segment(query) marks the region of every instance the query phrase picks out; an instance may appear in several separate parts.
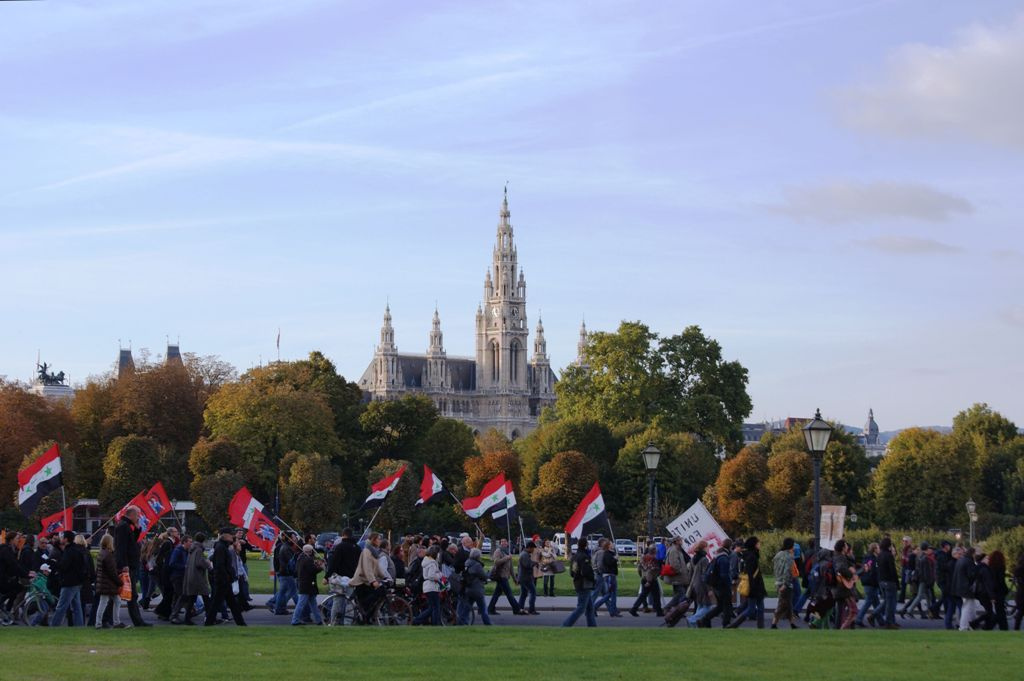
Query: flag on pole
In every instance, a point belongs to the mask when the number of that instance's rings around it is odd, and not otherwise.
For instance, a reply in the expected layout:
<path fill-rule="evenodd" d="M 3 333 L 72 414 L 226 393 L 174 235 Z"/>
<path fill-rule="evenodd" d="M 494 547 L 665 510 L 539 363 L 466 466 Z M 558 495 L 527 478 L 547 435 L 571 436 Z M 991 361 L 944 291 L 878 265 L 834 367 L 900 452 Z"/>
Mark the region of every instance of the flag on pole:
<path fill-rule="evenodd" d="M 504 517 L 508 514 L 509 522 L 513 524 L 517 522 L 518 515 L 517 508 L 517 502 L 511 481 L 506 479 L 505 488 L 505 500 L 499 507 L 492 512 L 492 518 L 496 520 Z"/>
<path fill-rule="evenodd" d="M 254 513 L 263 509 L 263 504 L 256 500 L 246 487 L 244 486 L 235 493 L 229 504 L 229 522 L 234 525 L 239 527 L 248 528 Z"/>
<path fill-rule="evenodd" d="M 500 473 L 487 483 L 486 483 L 479 496 L 463 499 L 462 508 L 470 518 L 477 519 L 498 505 L 504 503 L 506 497 L 504 473 Z"/>
<path fill-rule="evenodd" d="M 41 525 L 42 529 L 38 536 L 45 537 L 57 534 L 63 531 L 72 529 L 73 513 L 73 508 L 66 508 L 41 520 Z"/>
<path fill-rule="evenodd" d="M 384 501 L 390 492 L 394 490 L 407 467 L 404 465 L 394 473 L 376 483 L 371 486 L 371 492 L 362 505 L 359 510 L 379 507 Z"/>
<path fill-rule="evenodd" d="M 148 508 L 149 514 L 153 519 L 159 519 L 164 515 L 172 511 L 171 503 L 162 483 L 158 481 L 147 493 L 145 499 L 145 503 Z"/>
<path fill-rule="evenodd" d="M 249 526 L 246 528 L 249 532 L 247 538 L 251 544 L 255 546 L 265 553 L 272 553 L 275 543 L 281 531 L 274 522 L 260 509 L 255 509 L 251 517 Z"/>
<path fill-rule="evenodd" d="M 115 522 L 119 522 L 126 510 L 130 506 L 137 506 L 140 510 L 138 521 L 140 532 L 138 541 L 142 541 L 152 526 L 158 520 L 158 516 L 154 515 L 153 510 L 146 502 L 148 492 L 141 491 L 119 510 L 115 515 Z"/>
<path fill-rule="evenodd" d="M 19 485 L 18 502 L 21 512 L 27 517 L 32 515 L 40 502 L 45 496 L 63 485 L 59 446 L 55 443 L 48 451 L 24 469 L 18 472 L 18 481 Z"/>
<path fill-rule="evenodd" d="M 606 522 L 605 504 L 598 483 L 596 482 L 582 500 L 576 511 L 569 520 L 565 528 L 566 534 L 572 539 L 579 539 L 591 526 L 602 525 Z"/>
<path fill-rule="evenodd" d="M 428 466 L 424 465 L 424 473 L 419 496 L 415 504 L 416 506 L 425 505 L 444 494 L 444 485 L 440 479 Z"/>

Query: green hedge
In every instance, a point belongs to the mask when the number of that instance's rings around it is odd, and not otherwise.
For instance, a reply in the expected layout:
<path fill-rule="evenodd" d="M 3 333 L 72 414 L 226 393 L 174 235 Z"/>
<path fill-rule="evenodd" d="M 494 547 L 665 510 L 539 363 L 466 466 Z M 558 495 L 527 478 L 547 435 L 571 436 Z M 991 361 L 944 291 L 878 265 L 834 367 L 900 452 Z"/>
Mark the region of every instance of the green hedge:
<path fill-rule="evenodd" d="M 1014 528 L 997 532 L 989 536 L 983 543 L 985 551 L 1001 550 L 1006 558 L 1008 569 L 1015 564 L 1019 556 L 1024 553 L 1024 526 L 1019 526 Z"/>

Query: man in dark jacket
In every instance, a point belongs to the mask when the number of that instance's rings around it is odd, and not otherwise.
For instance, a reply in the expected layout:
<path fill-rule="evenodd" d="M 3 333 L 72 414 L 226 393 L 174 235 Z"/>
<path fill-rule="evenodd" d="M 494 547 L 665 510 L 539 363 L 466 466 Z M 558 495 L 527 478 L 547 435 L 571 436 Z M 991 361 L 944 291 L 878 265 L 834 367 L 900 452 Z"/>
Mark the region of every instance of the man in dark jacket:
<path fill-rule="evenodd" d="M 597 627 L 596 615 L 593 603 L 592 593 L 596 583 L 596 578 L 588 548 L 588 543 L 585 536 L 579 539 L 576 552 L 573 559 L 570 571 L 577 596 L 577 607 L 562 624 L 564 628 L 573 626 L 579 617 L 585 613 L 587 627 Z"/>
<path fill-rule="evenodd" d="M 351 528 L 344 528 L 341 533 L 340 540 L 335 545 L 330 554 L 326 570 L 327 576 L 336 575 L 351 578 L 354 574 L 359 562 L 361 550 L 353 537 Z M 344 618 L 345 608 L 347 600 L 343 598 L 334 598 L 332 602 L 331 623 L 335 623 Z"/>
<path fill-rule="evenodd" d="M 895 556 L 893 550 L 891 538 L 885 536 L 879 544 L 879 554 L 877 560 L 877 571 L 879 588 L 884 606 L 884 628 L 889 629 L 899 629 L 895 621 L 899 575 L 896 568 Z"/>
<path fill-rule="evenodd" d="M 166 532 L 166 536 L 160 545 L 155 560 L 155 572 L 162 594 L 160 603 L 153 610 L 159 619 L 165 621 L 169 619 L 175 598 L 174 587 L 168 565 L 172 553 L 179 543 L 179 532 L 177 527 L 170 527 Z"/>
<path fill-rule="evenodd" d="M 943 610 L 945 629 L 952 629 L 952 618 L 956 605 L 951 591 L 953 570 L 955 562 L 952 556 L 952 544 L 947 540 L 942 540 L 940 550 L 935 554 L 936 564 L 936 583 L 940 590 L 940 599 L 933 606 L 932 611 L 933 617 L 938 618 L 940 606 Z"/>
<path fill-rule="evenodd" d="M 153 626 L 142 619 L 138 603 L 137 585 L 140 567 L 140 552 L 138 542 L 140 533 L 139 520 L 140 509 L 133 505 L 126 508 L 121 519 L 115 527 L 114 535 L 116 564 L 119 572 L 125 567 L 129 568 L 132 592 L 132 597 L 127 606 L 128 612 L 134 626 L 139 627 Z"/>
<path fill-rule="evenodd" d="M 972 546 L 963 551 L 962 555 L 958 558 L 954 567 L 952 581 L 952 593 L 958 599 L 960 606 L 960 615 L 959 630 L 964 631 L 970 630 L 970 622 L 974 617 L 977 604 L 973 589 L 977 571 L 975 563 L 975 550 Z"/>
<path fill-rule="evenodd" d="M 715 593 L 716 599 L 716 604 L 698 623 L 698 627 L 710 627 L 713 619 L 720 614 L 722 615 L 722 624 L 725 628 L 731 623 L 733 616 L 731 567 L 733 551 L 732 539 L 727 538 L 722 541 L 722 546 L 711 565 L 714 575 L 711 585 Z"/>
<path fill-rule="evenodd" d="M 81 599 L 81 590 L 87 576 L 87 557 L 84 549 L 74 543 L 76 534 L 69 530 L 62 533 L 63 551 L 58 567 L 60 575 L 61 588 L 57 604 L 51 621 L 53 626 L 61 626 L 69 609 L 72 617 L 72 626 L 82 626 L 84 622 Z"/>
<path fill-rule="evenodd" d="M 323 625 L 323 620 L 316 602 L 316 597 L 318 593 L 317 576 L 323 569 L 323 562 L 314 558 L 314 549 L 312 545 L 306 544 L 297 558 L 296 563 L 296 578 L 298 594 L 298 602 L 293 613 L 291 624 L 295 626 L 305 624 L 304 620 L 307 616 L 311 618 L 313 623 L 317 625 Z"/>
<path fill-rule="evenodd" d="M 605 604 L 611 617 L 622 617 L 617 607 L 617 591 L 618 557 L 611 541 L 605 538 L 599 541 L 603 546 L 603 552 L 600 559 L 601 574 L 605 584 L 604 595 L 597 599 L 594 604 L 595 616 L 601 605 Z"/>
<path fill-rule="evenodd" d="M 214 547 L 211 577 L 213 593 L 211 605 L 207 610 L 205 625 L 210 626 L 217 624 L 217 615 L 226 603 L 231 612 L 237 626 L 246 626 L 240 607 L 233 591 L 233 584 L 237 577 L 235 566 L 234 535 L 234 528 L 226 527 L 219 531 L 220 536 Z"/>
<path fill-rule="evenodd" d="M 276 574 L 278 582 L 277 592 L 274 598 L 274 606 L 272 610 L 275 615 L 288 615 L 287 607 L 289 599 L 297 602 L 297 596 L 295 564 L 297 560 L 297 555 L 300 551 L 297 541 L 297 536 L 294 532 L 282 533 L 282 539 L 275 553 Z"/>
<path fill-rule="evenodd" d="M 519 609 L 519 614 L 539 615 L 535 608 L 536 598 L 536 591 L 535 586 L 533 553 L 536 547 L 535 543 L 531 540 L 526 543 L 525 549 L 519 554 L 518 571 L 518 577 L 520 585 L 520 595 L 518 603 Z"/>

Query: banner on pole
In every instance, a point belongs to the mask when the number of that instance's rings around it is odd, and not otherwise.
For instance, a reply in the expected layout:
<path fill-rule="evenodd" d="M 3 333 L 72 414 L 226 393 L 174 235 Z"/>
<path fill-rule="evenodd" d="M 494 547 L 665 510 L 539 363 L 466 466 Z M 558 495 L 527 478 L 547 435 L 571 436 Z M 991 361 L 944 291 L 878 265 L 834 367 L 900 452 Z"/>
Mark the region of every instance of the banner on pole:
<path fill-rule="evenodd" d="M 846 506 L 832 505 L 822 505 L 821 510 L 820 532 L 821 544 L 821 548 L 832 550 L 838 540 L 843 538 L 846 512 Z"/>
<path fill-rule="evenodd" d="M 671 535 L 683 537 L 683 545 L 688 554 L 693 555 L 698 541 L 703 540 L 708 543 L 707 555 L 713 558 L 721 547 L 723 542 L 728 536 L 701 501 L 697 500 L 691 507 L 667 524 L 667 529 Z"/>

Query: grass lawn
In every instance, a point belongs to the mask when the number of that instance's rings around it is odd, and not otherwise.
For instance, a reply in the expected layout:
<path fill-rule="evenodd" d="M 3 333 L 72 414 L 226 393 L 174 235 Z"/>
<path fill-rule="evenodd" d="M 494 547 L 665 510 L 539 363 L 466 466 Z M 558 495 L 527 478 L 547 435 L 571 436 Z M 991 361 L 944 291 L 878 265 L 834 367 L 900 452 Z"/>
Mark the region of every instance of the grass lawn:
<path fill-rule="evenodd" d="M 973 678 L 1019 678 L 1021 636 L 999 632 L 964 634 L 943 631 L 855 632 L 610 629 L 562 629 L 509 627 L 360 629 L 264 627 L 202 629 L 157 628 L 143 631 L 46 630 L 10 627 L 0 632 L 0 650 L 9 651 L 0 679 L 36 680 L 147 681 L 241 678 L 251 681 L 293 678 L 408 679 L 418 676 L 452 679 L 488 679 L 498 667 L 501 679 L 538 679 L 539 664 L 552 679 L 617 679 L 654 678 L 836 681 L 894 677 L 897 672 L 901 680 Z"/>
<path fill-rule="evenodd" d="M 247 563 L 249 571 L 250 587 L 251 593 L 262 594 L 268 594 L 273 592 L 273 578 L 269 576 L 271 562 L 258 559 L 258 554 L 250 554 Z M 639 590 L 640 579 L 635 567 L 635 561 L 631 559 L 622 560 L 620 567 L 618 594 L 621 598 L 635 597 Z M 556 595 L 561 596 L 575 596 L 570 575 L 566 572 L 556 576 Z M 769 597 L 775 597 L 774 583 L 772 579 L 765 579 Z M 666 594 L 671 594 L 671 588 L 662 583 L 663 590 Z M 493 583 L 487 585 L 488 595 L 493 591 Z M 542 593 L 542 584 L 538 581 L 537 588 L 538 594 Z M 485 559 L 485 569 L 490 570 L 490 561 Z M 518 587 L 513 584 L 513 590 L 518 594 Z"/>

